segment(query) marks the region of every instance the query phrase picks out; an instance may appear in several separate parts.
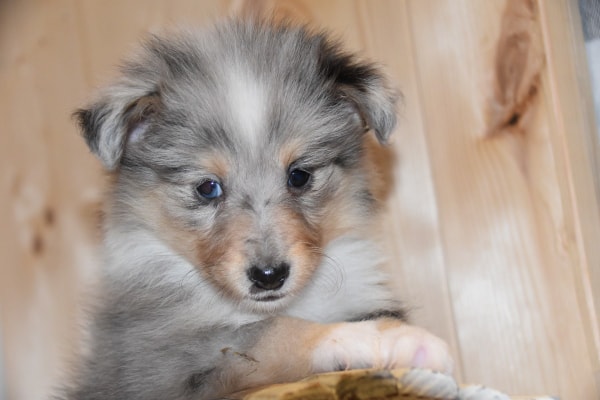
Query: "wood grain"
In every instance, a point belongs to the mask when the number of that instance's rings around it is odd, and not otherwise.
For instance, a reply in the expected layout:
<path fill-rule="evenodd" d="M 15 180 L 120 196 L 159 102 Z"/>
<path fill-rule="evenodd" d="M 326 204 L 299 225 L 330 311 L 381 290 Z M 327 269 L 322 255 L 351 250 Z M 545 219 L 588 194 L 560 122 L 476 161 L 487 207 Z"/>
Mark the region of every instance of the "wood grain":
<path fill-rule="evenodd" d="M 114 75 L 115 65 L 147 31 L 158 31 L 175 23 L 202 25 L 224 15 L 261 10 L 328 28 L 344 40 L 347 47 L 381 63 L 405 95 L 399 127 L 381 162 L 394 170 L 389 174 L 385 213 L 380 230 L 398 296 L 414 309 L 412 319 L 448 340 L 459 363 L 457 375 L 460 382 L 483 383 L 509 393 L 549 393 L 567 400 L 600 399 L 600 326 L 597 313 L 600 308 L 600 155 L 593 124 L 588 79 L 583 62 L 581 30 L 574 0 L 408 0 L 254 1 L 134 0 L 126 1 L 29 0 L 0 2 L 0 239 L 4 265 L 0 270 L 0 307 L 8 399 L 44 399 L 77 341 L 77 315 L 95 275 L 98 214 L 104 183 L 99 163 L 90 156 L 70 119 L 70 113 L 86 99 L 91 90 Z"/>

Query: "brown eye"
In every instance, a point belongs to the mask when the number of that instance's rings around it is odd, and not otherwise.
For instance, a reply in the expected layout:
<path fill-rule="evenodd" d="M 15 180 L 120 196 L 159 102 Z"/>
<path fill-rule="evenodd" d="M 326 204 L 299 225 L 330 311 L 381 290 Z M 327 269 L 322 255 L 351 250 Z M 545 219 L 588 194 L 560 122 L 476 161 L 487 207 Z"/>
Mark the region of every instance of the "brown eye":
<path fill-rule="evenodd" d="M 196 187 L 196 191 L 198 195 L 206 199 L 210 200 L 218 198 L 223 195 L 223 191 L 219 182 L 214 180 L 210 179 L 203 182 Z"/>
<path fill-rule="evenodd" d="M 303 188 L 309 183 L 311 176 L 309 172 L 299 169 L 295 169 L 289 172 L 288 179 L 288 186 L 294 188 Z"/>

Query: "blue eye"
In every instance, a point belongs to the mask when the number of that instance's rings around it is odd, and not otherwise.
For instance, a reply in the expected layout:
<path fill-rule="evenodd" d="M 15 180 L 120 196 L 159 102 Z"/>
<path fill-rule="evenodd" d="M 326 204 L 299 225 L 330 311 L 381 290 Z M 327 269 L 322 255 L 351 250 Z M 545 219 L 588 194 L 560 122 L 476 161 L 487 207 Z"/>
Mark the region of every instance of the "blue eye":
<path fill-rule="evenodd" d="M 309 183 L 311 175 L 309 172 L 299 169 L 295 169 L 289 172 L 288 179 L 288 186 L 299 189 L 305 186 Z"/>
<path fill-rule="evenodd" d="M 196 187 L 196 190 L 199 195 L 204 198 L 210 200 L 218 198 L 223 195 L 223 191 L 220 184 L 214 180 L 210 179 L 203 182 Z"/>

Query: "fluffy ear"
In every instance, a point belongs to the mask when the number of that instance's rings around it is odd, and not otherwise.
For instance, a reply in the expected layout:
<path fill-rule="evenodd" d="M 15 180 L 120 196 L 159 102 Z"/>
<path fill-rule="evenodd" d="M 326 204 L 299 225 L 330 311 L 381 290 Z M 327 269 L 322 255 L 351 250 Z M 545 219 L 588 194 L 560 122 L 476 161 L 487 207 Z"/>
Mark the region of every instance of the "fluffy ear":
<path fill-rule="evenodd" d="M 386 142 L 395 127 L 397 117 L 396 112 L 397 102 L 400 96 L 398 92 L 390 88 L 384 75 L 375 65 L 365 62 L 357 61 L 352 55 L 342 52 L 336 44 L 323 39 L 320 51 L 320 64 L 323 72 L 329 79 L 333 79 L 336 89 L 342 97 L 351 101 L 357 109 L 366 125 L 365 128 L 374 130 L 376 136 L 381 143 Z"/>
<path fill-rule="evenodd" d="M 116 170 L 125 148 L 128 143 L 139 141 L 143 136 L 148 128 L 153 117 L 158 111 L 160 107 L 160 95 L 156 92 L 150 92 L 121 85 L 114 85 L 101 94 L 98 99 L 87 107 L 77 110 L 74 116 L 90 149 L 102 162 L 107 170 Z"/>

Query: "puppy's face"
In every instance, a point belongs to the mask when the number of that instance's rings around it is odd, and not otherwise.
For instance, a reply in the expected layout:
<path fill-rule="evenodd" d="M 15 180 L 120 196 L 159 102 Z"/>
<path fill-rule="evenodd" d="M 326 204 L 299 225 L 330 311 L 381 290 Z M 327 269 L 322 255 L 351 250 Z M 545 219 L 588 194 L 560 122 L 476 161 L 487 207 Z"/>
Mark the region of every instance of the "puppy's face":
<path fill-rule="evenodd" d="M 202 37 L 189 33 L 169 39 L 152 38 L 139 56 L 125 65 L 121 80 L 104 91 L 93 105 L 77 112 L 87 143 L 116 177 L 110 225 L 129 225 L 152 233 L 196 267 L 201 274 L 225 295 L 252 309 L 270 311 L 284 305 L 305 287 L 321 260 L 323 247 L 331 240 L 365 225 L 372 209 L 371 183 L 365 164 L 363 141 L 368 125 L 383 142 L 393 128 L 395 96 L 386 87 L 382 77 L 371 65 L 356 62 L 318 34 L 312 34 L 303 29 L 237 22 L 228 24 Z"/>

